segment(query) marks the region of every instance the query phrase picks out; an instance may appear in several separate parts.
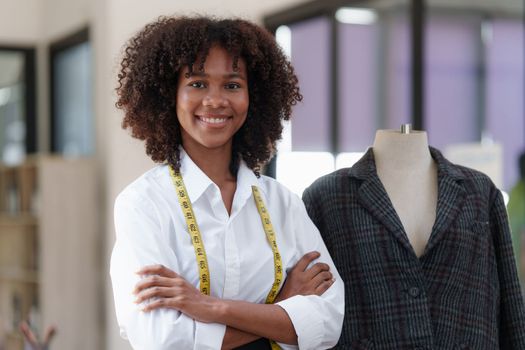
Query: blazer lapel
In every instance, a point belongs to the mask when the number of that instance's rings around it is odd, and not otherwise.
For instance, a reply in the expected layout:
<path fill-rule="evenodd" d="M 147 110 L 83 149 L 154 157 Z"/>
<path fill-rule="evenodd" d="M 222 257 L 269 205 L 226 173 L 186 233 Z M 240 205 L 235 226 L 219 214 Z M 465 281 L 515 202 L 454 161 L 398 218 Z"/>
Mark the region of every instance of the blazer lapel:
<path fill-rule="evenodd" d="M 350 175 L 362 180 L 363 181 L 358 191 L 358 199 L 361 205 L 369 211 L 371 215 L 379 221 L 406 249 L 413 250 L 405 232 L 402 224 L 390 200 L 386 191 L 377 174 L 373 153 L 371 147 L 366 153 L 350 170 Z"/>
<path fill-rule="evenodd" d="M 349 175 L 361 179 L 362 183 L 358 191 L 358 199 L 361 205 L 369 211 L 373 217 L 380 221 L 383 226 L 394 235 L 397 240 L 407 249 L 414 251 L 405 232 L 402 224 L 377 174 L 373 152 L 371 147 L 366 153 L 350 170 Z M 462 183 L 464 176 L 457 166 L 445 159 L 437 149 L 429 147 L 430 152 L 438 167 L 438 198 L 436 212 L 436 217 L 429 240 L 425 249 L 424 255 L 439 242 L 453 223 L 462 209 L 467 194 Z"/>
<path fill-rule="evenodd" d="M 430 148 L 431 153 L 438 166 L 438 198 L 435 223 L 434 223 L 431 235 L 425 249 L 425 254 L 437 244 L 443 237 L 449 228 L 453 223 L 462 209 L 464 204 L 467 193 L 462 183 L 464 176 L 458 168 L 443 157 L 439 151 L 433 148 Z"/>

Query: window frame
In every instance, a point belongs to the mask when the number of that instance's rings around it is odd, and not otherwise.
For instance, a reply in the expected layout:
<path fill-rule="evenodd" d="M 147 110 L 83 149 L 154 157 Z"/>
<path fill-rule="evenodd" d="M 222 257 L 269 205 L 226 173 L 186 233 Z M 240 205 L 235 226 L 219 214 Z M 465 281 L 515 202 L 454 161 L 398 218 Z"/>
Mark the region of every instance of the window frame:
<path fill-rule="evenodd" d="M 37 125 L 37 112 L 36 105 L 37 101 L 36 86 L 36 49 L 33 47 L 22 46 L 4 45 L 0 45 L 0 51 L 15 52 L 22 53 L 24 56 L 24 83 L 25 91 L 24 96 L 25 120 L 25 145 L 27 154 L 33 154 L 38 151 L 37 140 L 38 142 Z"/>
<path fill-rule="evenodd" d="M 55 79 L 55 71 L 54 64 L 57 56 L 62 52 L 80 44 L 90 41 L 89 31 L 89 27 L 85 27 L 68 36 L 51 43 L 49 47 L 49 69 L 50 113 L 50 151 L 53 153 L 59 153 L 59 148 L 57 142 L 56 128 L 57 120 L 56 114 L 55 95 L 56 82 Z"/>

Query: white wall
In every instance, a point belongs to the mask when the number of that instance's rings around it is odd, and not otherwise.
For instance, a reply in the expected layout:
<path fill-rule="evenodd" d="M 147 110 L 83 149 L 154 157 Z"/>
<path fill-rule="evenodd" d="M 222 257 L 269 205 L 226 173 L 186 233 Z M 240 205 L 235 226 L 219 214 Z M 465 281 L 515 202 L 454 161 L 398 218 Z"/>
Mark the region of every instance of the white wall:
<path fill-rule="evenodd" d="M 71 34 L 88 25 L 95 14 L 92 2 L 85 0 L 41 0 L 44 5 L 40 14 L 42 21 L 42 31 L 41 36 L 47 41 L 55 41 L 65 36 L 63 35 Z"/>
<path fill-rule="evenodd" d="M 72 1 L 64 0 L 0 0 L 0 44 L 4 45 L 8 44 L 19 45 L 33 45 L 40 41 L 51 38 L 58 38 L 80 26 L 87 23 L 90 17 L 89 7 L 92 5 L 86 0 L 76 0 Z"/>
<path fill-rule="evenodd" d="M 40 16 L 42 4 L 40 0 L 9 0 L 11 1 L 1 0 L 0 5 L 0 45 L 34 45 L 40 36 L 40 28 L 41 18 Z"/>

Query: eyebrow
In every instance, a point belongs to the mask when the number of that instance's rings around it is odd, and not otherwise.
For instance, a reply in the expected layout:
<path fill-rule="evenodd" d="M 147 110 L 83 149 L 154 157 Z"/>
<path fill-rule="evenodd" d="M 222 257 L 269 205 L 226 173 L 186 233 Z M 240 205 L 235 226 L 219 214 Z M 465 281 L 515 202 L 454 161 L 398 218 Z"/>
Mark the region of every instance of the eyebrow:
<path fill-rule="evenodd" d="M 237 79 L 246 80 L 246 78 L 242 75 L 239 73 L 231 73 L 223 76 L 224 78 L 231 79 Z M 195 71 L 190 74 L 189 73 L 189 77 L 201 77 L 208 78 L 209 76 L 209 75 L 203 72 L 197 72 Z"/>

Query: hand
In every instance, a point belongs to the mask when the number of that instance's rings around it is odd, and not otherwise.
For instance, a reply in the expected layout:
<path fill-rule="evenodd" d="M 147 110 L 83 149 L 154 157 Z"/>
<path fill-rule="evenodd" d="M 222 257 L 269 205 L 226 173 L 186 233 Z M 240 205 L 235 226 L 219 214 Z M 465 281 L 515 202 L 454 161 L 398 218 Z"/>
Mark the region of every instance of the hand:
<path fill-rule="evenodd" d="M 214 322 L 212 316 L 214 311 L 218 305 L 217 299 L 203 294 L 197 289 L 178 274 L 162 265 L 152 265 L 143 268 L 136 273 L 142 276 L 147 276 L 137 283 L 133 292 L 137 297 L 135 302 L 140 303 L 155 298 L 141 310 L 146 312 L 161 308 L 169 308 L 177 310 L 198 321 L 205 322 Z"/>
<path fill-rule="evenodd" d="M 19 326 L 19 328 L 23 335 L 26 343 L 26 347 L 31 350 L 43 350 L 48 349 L 50 343 L 52 339 L 56 332 L 56 327 L 52 326 L 48 327 L 43 341 L 40 341 L 35 334 L 26 321 L 22 321 Z"/>
<path fill-rule="evenodd" d="M 320 256 L 319 252 L 314 251 L 305 254 L 289 272 L 284 284 L 277 297 L 275 302 L 281 301 L 296 295 L 321 295 L 335 282 L 327 264 L 319 262 L 306 269 L 309 264 Z"/>

